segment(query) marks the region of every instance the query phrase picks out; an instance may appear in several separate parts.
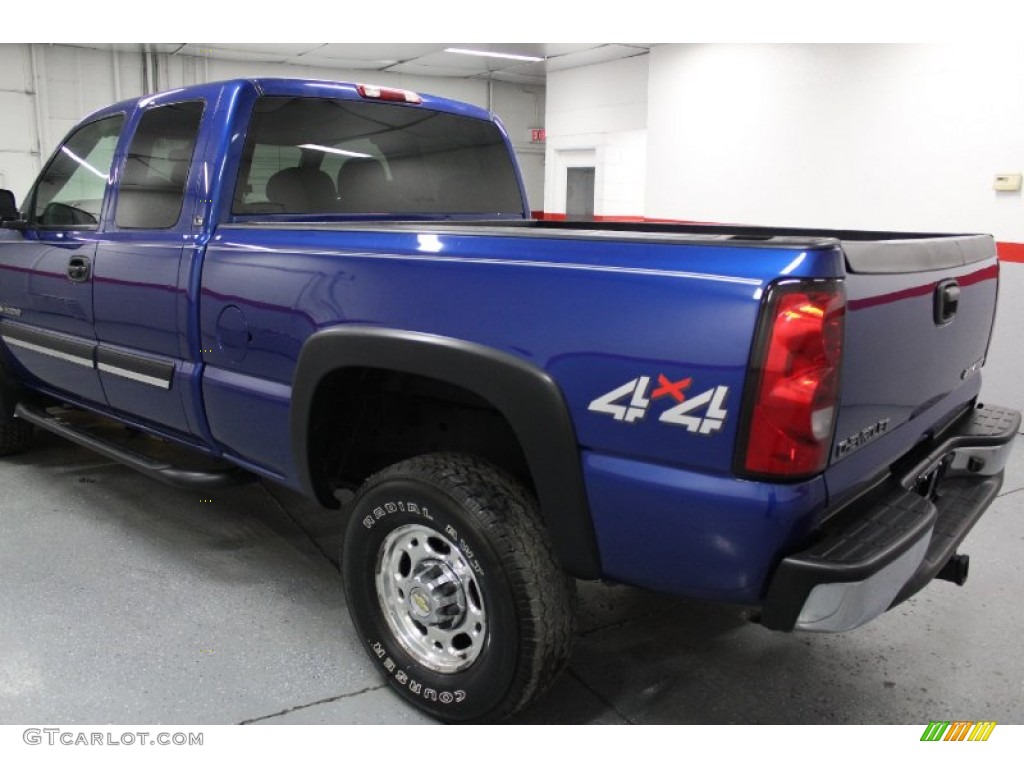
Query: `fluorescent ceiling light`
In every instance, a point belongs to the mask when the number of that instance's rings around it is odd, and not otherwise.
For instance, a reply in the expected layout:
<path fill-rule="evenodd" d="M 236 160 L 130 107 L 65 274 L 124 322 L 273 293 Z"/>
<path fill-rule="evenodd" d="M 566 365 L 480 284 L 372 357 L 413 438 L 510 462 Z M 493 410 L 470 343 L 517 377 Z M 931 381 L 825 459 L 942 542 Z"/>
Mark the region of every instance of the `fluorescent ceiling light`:
<path fill-rule="evenodd" d="M 298 145 L 298 148 L 320 151 L 322 152 L 360 158 L 369 158 L 374 157 L 370 154 L 351 151 L 314 144 Z"/>
<path fill-rule="evenodd" d="M 507 59 L 530 62 L 537 62 L 544 61 L 544 57 L 521 55 L 495 52 L 456 48 L 446 48 L 445 52 L 469 55 Z"/>

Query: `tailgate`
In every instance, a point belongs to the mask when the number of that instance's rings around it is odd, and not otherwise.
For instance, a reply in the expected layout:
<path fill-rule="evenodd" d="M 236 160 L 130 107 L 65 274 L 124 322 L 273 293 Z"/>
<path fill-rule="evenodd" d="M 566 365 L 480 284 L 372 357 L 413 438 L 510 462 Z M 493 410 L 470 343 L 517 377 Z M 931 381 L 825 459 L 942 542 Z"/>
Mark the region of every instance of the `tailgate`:
<path fill-rule="evenodd" d="M 970 235 L 896 240 L 843 240 L 847 271 L 847 309 L 840 396 L 829 475 L 829 491 L 833 499 L 869 480 L 919 442 L 950 422 L 980 391 L 980 369 L 985 359 L 996 307 L 998 274 L 994 240 L 989 236 Z"/>

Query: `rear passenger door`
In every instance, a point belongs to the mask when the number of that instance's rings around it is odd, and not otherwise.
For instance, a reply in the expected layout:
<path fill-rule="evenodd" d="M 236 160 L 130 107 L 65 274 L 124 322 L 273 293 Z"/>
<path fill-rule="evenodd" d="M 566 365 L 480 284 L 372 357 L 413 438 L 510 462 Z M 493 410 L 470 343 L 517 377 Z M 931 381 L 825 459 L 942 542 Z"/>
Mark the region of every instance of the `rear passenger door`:
<path fill-rule="evenodd" d="M 195 302 L 191 279 L 198 252 L 202 221 L 195 221 L 193 214 L 203 195 L 203 173 L 210 174 L 200 159 L 209 99 L 176 100 L 173 92 L 144 102 L 134 117 L 106 232 L 98 247 L 95 262 L 94 312 L 99 376 L 110 408 L 139 422 L 188 438 L 202 432 L 194 416 L 197 411 L 194 383 L 198 352 L 189 344 Z"/>

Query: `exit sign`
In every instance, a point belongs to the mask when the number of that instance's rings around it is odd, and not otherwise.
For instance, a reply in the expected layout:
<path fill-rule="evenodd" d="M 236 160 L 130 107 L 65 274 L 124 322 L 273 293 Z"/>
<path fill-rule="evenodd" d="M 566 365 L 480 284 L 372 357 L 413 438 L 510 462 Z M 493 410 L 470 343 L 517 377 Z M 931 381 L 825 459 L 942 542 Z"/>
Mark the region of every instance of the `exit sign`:
<path fill-rule="evenodd" d="M 544 143 L 546 138 L 546 132 L 544 128 L 530 128 L 530 143 Z"/>

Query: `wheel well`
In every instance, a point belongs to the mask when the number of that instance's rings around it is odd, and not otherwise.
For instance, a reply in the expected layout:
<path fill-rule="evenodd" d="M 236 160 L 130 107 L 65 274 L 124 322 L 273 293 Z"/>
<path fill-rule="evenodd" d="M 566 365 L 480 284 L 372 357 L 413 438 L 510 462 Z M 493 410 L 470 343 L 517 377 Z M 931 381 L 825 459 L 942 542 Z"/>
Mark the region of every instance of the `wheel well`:
<path fill-rule="evenodd" d="M 375 368 L 359 367 L 341 369 L 327 374 L 315 389 L 309 414 L 308 455 L 312 479 L 328 496 L 339 490 L 354 489 L 368 476 L 399 461 L 419 455 L 441 451 L 458 451 L 481 457 L 505 469 L 533 490 L 534 486 L 524 452 L 512 427 L 504 416 L 487 400 L 457 385 L 420 375 Z"/>
<path fill-rule="evenodd" d="M 600 556 L 589 507 L 576 434 L 567 404 L 557 382 L 541 367 L 516 355 L 472 342 L 408 330 L 344 325 L 318 331 L 303 344 L 293 378 L 291 408 L 291 440 L 296 472 L 302 488 L 326 506 L 337 506 L 335 491 L 353 485 L 378 469 L 414 455 L 440 450 L 470 453 L 495 463 L 522 480 L 534 491 L 556 552 L 567 571 L 578 578 L 595 579 L 601 576 Z"/>

